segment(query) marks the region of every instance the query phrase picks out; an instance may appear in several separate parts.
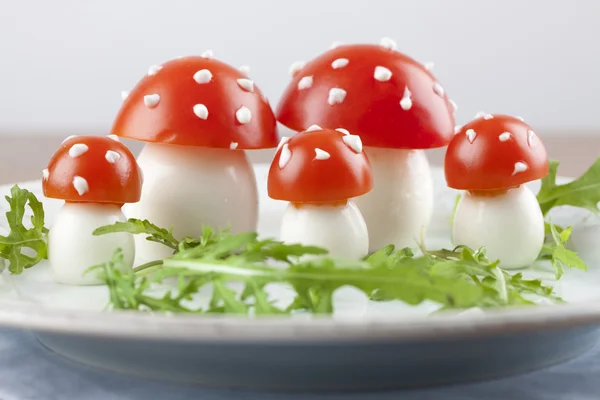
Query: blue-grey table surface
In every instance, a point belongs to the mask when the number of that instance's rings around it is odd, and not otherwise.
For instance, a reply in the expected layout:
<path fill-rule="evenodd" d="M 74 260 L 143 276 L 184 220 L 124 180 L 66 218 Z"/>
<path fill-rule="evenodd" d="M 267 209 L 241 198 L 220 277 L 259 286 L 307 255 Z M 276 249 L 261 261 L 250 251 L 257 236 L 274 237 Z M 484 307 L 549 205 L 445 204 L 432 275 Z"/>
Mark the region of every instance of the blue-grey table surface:
<path fill-rule="evenodd" d="M 560 365 L 518 376 L 486 382 L 426 389 L 377 393 L 343 394 L 307 394 L 255 393 L 201 388 L 147 380 L 101 371 L 71 362 L 53 353 L 40 345 L 32 333 L 14 330 L 0 329 L 0 400 L 113 400 L 151 400 L 158 399 L 177 400 L 190 399 L 213 400 L 294 400 L 309 399 L 338 400 L 386 400 L 390 399 L 427 400 L 439 399 L 450 400 L 515 400 L 519 399 L 536 400 L 588 400 L 600 398 L 600 345 L 577 358 Z"/>

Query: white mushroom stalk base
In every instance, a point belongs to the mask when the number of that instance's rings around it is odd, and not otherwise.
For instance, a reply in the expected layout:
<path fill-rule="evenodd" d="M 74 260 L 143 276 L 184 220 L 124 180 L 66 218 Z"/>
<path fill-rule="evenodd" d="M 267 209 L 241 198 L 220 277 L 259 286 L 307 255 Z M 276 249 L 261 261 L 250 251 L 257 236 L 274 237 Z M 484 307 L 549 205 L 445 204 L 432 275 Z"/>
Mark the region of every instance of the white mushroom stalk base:
<path fill-rule="evenodd" d="M 360 259 L 367 255 L 369 242 L 367 227 L 359 210 L 351 200 L 344 204 L 335 205 L 331 204 L 326 205 L 308 204 L 289 204 L 283 216 L 281 228 L 281 240 L 287 243 L 299 243 L 321 247 L 328 250 L 330 256 L 348 259 Z"/>
<path fill-rule="evenodd" d="M 173 233 L 176 238 L 201 236 L 203 225 L 217 229 L 230 227 L 232 233 L 256 230 L 258 215 L 258 193 L 253 169 L 243 151 L 149 143 L 142 151 L 138 158 L 138 164 L 144 173 L 144 182 L 140 202 L 126 205 L 124 211 L 128 218 L 146 219 L 159 226 L 168 229 L 173 228 Z M 135 235 L 137 263 L 142 263 L 164 258 L 172 255 L 172 250 L 163 245 L 148 241 L 141 235 Z"/>
<path fill-rule="evenodd" d="M 109 261 L 116 249 L 120 248 L 123 252 L 125 267 L 132 268 L 135 256 L 134 240 L 132 235 L 127 233 L 115 233 L 99 236 L 93 236 L 92 232 L 98 227 L 126 220 L 119 206 L 110 204 L 78 203 L 65 203 L 57 215 L 48 235 L 48 244 L 49 260 L 54 280 L 59 283 L 74 285 L 91 285 L 103 283 L 94 272 L 85 273 L 89 268 Z"/>
<path fill-rule="evenodd" d="M 383 148 L 365 147 L 364 150 L 369 158 L 373 172 L 374 182 L 374 187 L 369 193 L 354 199 L 366 222 L 369 232 L 370 246 L 368 251 L 373 252 L 387 245 L 392 244 L 399 248 L 409 247 L 414 248 L 420 246 L 430 222 L 433 209 L 433 186 L 430 168 L 424 151 L 420 150 L 387 149 Z"/>
<path fill-rule="evenodd" d="M 525 267 L 531 264 L 536 260 L 543 245 L 544 237 L 544 219 L 535 195 L 525 185 L 515 189 L 509 190 L 506 194 L 493 197 L 476 196 L 468 192 L 464 194 L 457 206 L 453 229 L 453 240 L 456 245 L 465 245 L 475 249 L 485 246 L 487 255 L 490 260 L 501 260 L 501 268 L 510 269 Z"/>

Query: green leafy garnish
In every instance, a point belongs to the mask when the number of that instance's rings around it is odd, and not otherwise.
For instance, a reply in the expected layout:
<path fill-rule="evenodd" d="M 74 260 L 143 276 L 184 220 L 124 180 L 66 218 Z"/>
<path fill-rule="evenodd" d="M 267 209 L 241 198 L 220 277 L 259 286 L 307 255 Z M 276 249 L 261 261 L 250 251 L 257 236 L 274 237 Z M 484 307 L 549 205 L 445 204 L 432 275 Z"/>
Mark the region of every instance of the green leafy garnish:
<path fill-rule="evenodd" d="M 160 243 L 174 250 L 174 251 L 178 249 L 179 241 L 172 236 L 172 231 L 161 228 L 151 223 L 147 220 L 131 219 L 125 222 L 117 222 L 112 225 L 103 226 L 96 229 L 93 233 L 93 235 L 102 235 L 110 233 L 121 232 L 136 234 L 143 234 L 148 235 L 147 240 Z"/>
<path fill-rule="evenodd" d="M 550 221 L 548 224 L 549 225 L 551 242 L 545 242 L 540 255 L 541 260 L 542 259 L 550 260 L 555 272 L 556 279 L 560 279 L 564 273 L 564 267 L 573 268 L 585 271 L 587 271 L 587 267 L 585 263 L 576 252 L 567 249 L 566 244 L 570 237 L 572 231 L 572 227 L 570 227 L 560 230 L 555 227 Z"/>
<path fill-rule="evenodd" d="M 398 300 L 415 306 L 426 300 L 435 302 L 444 308 L 494 307 L 508 305 L 534 304 L 520 294 L 527 293 L 559 301 L 550 288 L 543 286 L 541 281 L 527 281 L 501 270 L 496 262 L 489 262 L 482 250 L 475 251 L 466 247 L 416 255 L 409 249 L 395 250 L 393 246 L 388 246 L 360 261 L 349 261 L 328 257 L 325 250 L 317 247 L 287 244 L 271 239 L 259 239 L 255 232 L 235 234 L 205 228 L 200 240 L 186 239 L 177 244 L 178 250 L 173 256 L 133 272 L 122 272 L 118 253 L 110 263 L 93 268 L 101 270 L 110 292 L 110 303 L 112 308 L 193 313 L 282 314 L 301 311 L 316 314 L 330 314 L 334 311 L 333 296 L 335 291 L 343 286 L 351 286 L 360 290 L 367 296 L 379 300 Z M 294 291 L 294 300 L 286 307 L 276 305 L 265 288 L 269 284 L 283 285 Z M 212 299 L 202 307 L 190 307 L 190 301 L 205 286 L 212 288 Z M 164 289 L 164 293 L 156 293 L 157 287 L 166 277 L 175 278 L 178 283 L 177 287 Z M 98 232 L 131 231 L 130 227 L 121 224 Z M 243 287 L 236 292 L 229 286 L 234 282 Z M 138 221 L 130 220 L 130 224 L 137 226 Z M 184 242 L 194 246 L 182 246 Z"/>
<path fill-rule="evenodd" d="M 30 268 L 38 263 L 42 260 L 47 258 L 47 249 L 46 236 L 48 231 L 44 226 L 44 212 L 42 203 L 37 199 L 35 195 L 26 189 L 21 189 L 16 185 L 11 188 L 10 196 L 5 196 L 10 208 L 6 213 L 7 222 L 10 230 L 7 236 L 0 235 L 0 258 L 4 259 L 8 261 L 8 268 L 11 273 L 18 274 L 22 273 L 24 269 Z M 32 211 L 31 222 L 32 228 L 26 228 L 23 223 L 27 207 Z"/>
<path fill-rule="evenodd" d="M 556 180 L 559 162 L 552 160 L 549 163 L 549 172 L 547 176 L 542 179 L 540 189 L 537 195 L 538 201 L 543 214 L 546 215 L 552 208 L 565 205 L 587 209 L 595 214 L 600 214 L 600 210 L 597 205 L 600 201 L 600 157 L 588 169 L 584 174 L 568 183 L 559 185 Z"/>

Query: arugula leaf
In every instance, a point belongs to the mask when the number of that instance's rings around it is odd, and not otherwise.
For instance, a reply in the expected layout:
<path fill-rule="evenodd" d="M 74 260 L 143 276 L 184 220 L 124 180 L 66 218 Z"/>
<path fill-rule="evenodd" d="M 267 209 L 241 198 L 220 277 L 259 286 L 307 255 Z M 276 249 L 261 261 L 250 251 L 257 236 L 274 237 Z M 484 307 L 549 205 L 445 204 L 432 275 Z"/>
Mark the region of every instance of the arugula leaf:
<path fill-rule="evenodd" d="M 147 240 L 160 243 L 176 251 L 177 251 L 180 243 L 172 234 L 172 230 L 162 229 L 146 220 L 142 220 L 130 218 L 125 222 L 117 222 L 113 224 L 100 227 L 94 230 L 93 235 L 97 236 L 102 235 L 119 232 L 122 232 L 134 234 L 144 234 L 148 235 Z"/>
<path fill-rule="evenodd" d="M 24 269 L 30 268 L 37 264 L 42 260 L 47 258 L 47 249 L 46 236 L 48 231 L 44 226 L 44 212 L 42 204 L 32 193 L 15 185 L 11 188 L 10 196 L 5 196 L 10 208 L 6 213 L 7 222 L 10 230 L 9 234 L 5 236 L 0 235 L 0 258 L 4 259 L 8 261 L 8 268 L 11 273 L 18 274 L 22 273 Z M 29 207 L 32 213 L 31 221 L 32 227 L 28 229 L 24 226 L 23 221 L 25 214 L 26 207 Z"/>
<path fill-rule="evenodd" d="M 393 246 L 388 246 L 360 261 L 340 260 L 325 256 L 308 258 L 302 257 L 316 253 L 324 254 L 325 250 L 309 246 L 291 245 L 272 240 L 259 240 L 255 233 L 233 235 L 227 233 L 213 236 L 203 249 L 199 246 L 183 250 L 142 273 L 152 272 L 151 276 L 116 271 L 115 262 L 102 267 L 110 269 L 104 275 L 111 293 L 111 303 L 114 308 L 180 312 L 254 314 L 259 315 L 289 313 L 300 310 L 316 314 L 329 314 L 333 312 L 333 294 L 340 286 L 353 286 L 369 296 L 380 294 L 382 300 L 399 300 L 414 306 L 426 300 L 437 302 L 446 308 L 493 307 L 511 304 L 533 304 L 519 294 L 535 291 L 537 295 L 551 298 L 553 291 L 538 282 L 530 282 L 515 278 L 497 267 L 497 262 L 488 262 L 482 249 L 476 251 L 463 247 L 417 256 L 409 249 L 395 250 Z M 275 307 L 264 287 L 270 283 L 286 284 L 296 292 L 296 298 L 285 311 Z M 212 286 L 213 296 L 207 308 L 191 309 L 184 304 L 206 284 Z M 177 277 L 180 284 L 161 297 L 151 294 L 156 282 L 161 282 L 167 277 Z M 240 295 L 226 286 L 230 282 L 242 282 L 244 289 Z M 286 267 L 271 265 L 273 261 L 285 262 Z"/>
<path fill-rule="evenodd" d="M 588 169 L 583 175 L 568 183 L 560 185 L 556 183 L 557 171 L 560 163 L 552 159 L 549 163 L 549 172 L 547 176 L 542 179 L 540 189 L 537 195 L 538 201 L 543 214 L 546 215 L 552 208 L 565 205 L 582 208 L 586 209 L 596 214 L 600 214 L 600 210 L 597 205 L 600 201 L 600 157 Z"/>
<path fill-rule="evenodd" d="M 190 313 L 199 311 L 182 305 L 183 300 L 188 300 L 206 283 L 206 279 L 200 277 L 187 281 L 182 278 L 179 281 L 177 293 L 170 290 L 160 297 L 153 296 L 145 293 L 152 290 L 153 284 L 161 282 L 167 278 L 180 275 L 172 270 L 159 270 L 152 277 L 138 276 L 130 269 L 125 267 L 122 249 L 117 249 L 110 260 L 106 263 L 89 268 L 86 273 L 95 272 L 106 284 L 109 290 L 109 307 L 113 309 L 124 309 L 144 311 L 157 311 L 183 313 Z"/>
<path fill-rule="evenodd" d="M 569 250 L 565 246 L 570 237 L 572 231 L 572 227 L 569 227 L 560 231 L 550 222 L 548 222 L 550 230 L 552 242 L 545 242 L 539 258 L 543 259 L 550 260 L 554 269 L 556 278 L 557 280 L 561 278 L 564 273 L 564 266 L 581 270 L 587 271 L 587 266 L 584 261 L 580 258 L 576 252 Z"/>

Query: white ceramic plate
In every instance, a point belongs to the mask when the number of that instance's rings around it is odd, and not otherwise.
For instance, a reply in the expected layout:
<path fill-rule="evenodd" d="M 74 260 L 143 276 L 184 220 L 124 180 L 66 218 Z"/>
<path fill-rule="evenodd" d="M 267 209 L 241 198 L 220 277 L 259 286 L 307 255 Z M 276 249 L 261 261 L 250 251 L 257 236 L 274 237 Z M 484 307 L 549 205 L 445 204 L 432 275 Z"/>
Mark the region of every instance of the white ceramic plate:
<path fill-rule="evenodd" d="M 157 378 L 224 386 L 295 390 L 350 390 L 422 385 L 478 379 L 529 370 L 569 358 L 592 346 L 596 341 L 597 325 L 600 321 L 600 247 L 596 246 L 600 225 L 598 219 L 581 211 L 565 208 L 553 215 L 554 222 L 574 225 L 572 244 L 590 266 L 590 272 L 568 271 L 560 281 L 556 282 L 550 269 L 543 266 L 523 271 L 527 277 L 541 277 L 568 301 L 567 305 L 534 307 L 433 317 L 428 315 L 437 306 L 426 303 L 418 307 L 410 307 L 398 302 L 368 303 L 364 296 L 351 289 L 342 289 L 336 296 L 337 312 L 332 318 L 276 318 L 256 319 L 229 317 L 170 316 L 128 312 L 104 312 L 108 291 L 103 287 L 75 287 L 56 284 L 51 280 L 48 265 L 40 265 L 18 276 L 2 274 L 0 284 L 0 325 L 33 329 L 46 345 L 71 358 L 113 370 Z M 435 213 L 426 242 L 429 248 L 449 247 L 449 217 L 456 192 L 446 188 L 441 170 L 434 169 L 436 200 Z M 266 197 L 267 165 L 257 165 L 255 170 L 261 197 L 259 233 L 276 238 L 285 204 Z M 44 200 L 49 226 L 61 202 Z M 42 198 L 40 181 L 20 184 Z M 274 286 L 272 294 L 286 302 L 286 291 Z M 10 190 L 8 185 L 0 188 L 5 194 Z"/>

